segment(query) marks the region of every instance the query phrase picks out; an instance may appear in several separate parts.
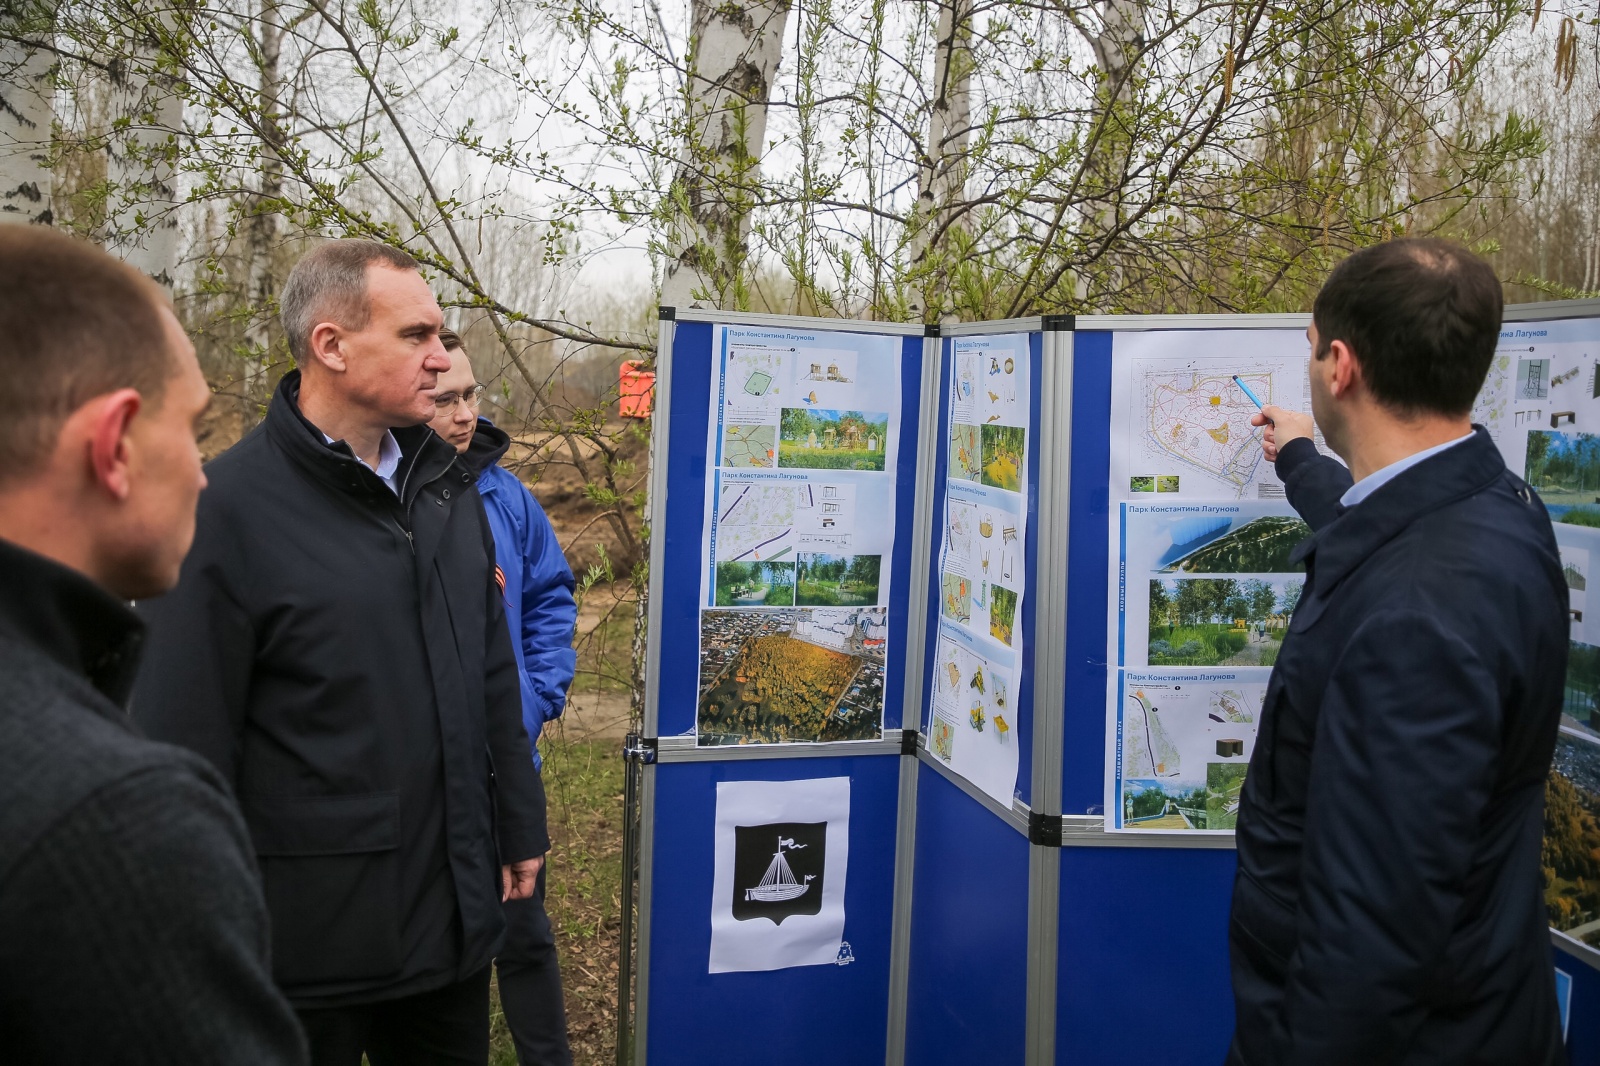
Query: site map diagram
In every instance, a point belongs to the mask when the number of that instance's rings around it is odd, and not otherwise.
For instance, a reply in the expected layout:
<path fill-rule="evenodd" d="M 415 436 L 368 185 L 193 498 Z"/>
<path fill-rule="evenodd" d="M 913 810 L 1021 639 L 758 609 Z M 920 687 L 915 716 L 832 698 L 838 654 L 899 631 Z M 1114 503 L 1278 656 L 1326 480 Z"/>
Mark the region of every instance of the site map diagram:
<path fill-rule="evenodd" d="M 1232 379 L 1232 374 L 1191 368 L 1172 369 L 1170 364 L 1146 364 L 1135 367 L 1135 381 L 1145 419 L 1142 432 L 1146 462 L 1177 461 L 1220 482 L 1234 496 L 1243 496 L 1263 461 L 1258 429 L 1249 423 L 1257 408 Z M 1254 369 L 1239 372 L 1239 378 L 1266 403 L 1274 402 L 1274 371 Z M 1153 469 L 1150 474 L 1164 474 L 1169 470 Z"/>
<path fill-rule="evenodd" d="M 718 511 L 717 558 L 729 561 L 768 561 L 787 556 L 794 548 L 794 531 L 799 493 L 793 484 L 740 483 L 721 484 L 721 497 Z"/>

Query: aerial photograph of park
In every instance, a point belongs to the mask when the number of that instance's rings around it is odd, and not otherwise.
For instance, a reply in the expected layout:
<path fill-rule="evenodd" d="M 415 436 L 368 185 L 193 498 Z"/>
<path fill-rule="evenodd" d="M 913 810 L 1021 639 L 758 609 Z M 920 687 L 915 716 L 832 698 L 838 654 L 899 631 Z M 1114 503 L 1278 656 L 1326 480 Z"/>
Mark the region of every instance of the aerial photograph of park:
<path fill-rule="evenodd" d="M 992 424 L 981 426 L 982 483 L 988 485 L 1015 492 L 1021 491 L 1022 474 L 1024 461 L 1026 430 L 1020 427 Z"/>
<path fill-rule="evenodd" d="M 881 737 L 882 725 L 884 650 L 882 640 L 868 637 L 869 627 L 856 621 L 864 612 L 794 610 L 782 611 L 703 611 L 701 625 L 701 689 L 697 714 L 698 743 L 703 746 L 872 739 Z"/>
<path fill-rule="evenodd" d="M 1165 580 L 1155 579 L 1149 582 L 1149 617 L 1148 662 L 1150 666 L 1274 666 L 1290 617 L 1298 602 L 1303 585 L 1301 581 L 1240 580 L 1225 578 L 1193 578 Z"/>
<path fill-rule="evenodd" d="M 1546 793 L 1542 865 L 1545 872 L 1545 897 L 1551 926 L 1591 946 L 1600 947 L 1600 742 L 1564 733 L 1559 736 Z"/>
<path fill-rule="evenodd" d="M 881 555 L 846 556 L 816 553 L 802 553 L 797 556 L 796 567 L 797 592 L 795 601 L 797 605 L 826 607 L 870 605 L 879 603 Z"/>
<path fill-rule="evenodd" d="M 781 413 L 779 430 L 778 463 L 779 467 L 881 471 L 885 469 L 888 414 L 805 408 L 784 408 Z"/>
<path fill-rule="evenodd" d="M 1186 554 L 1162 568 L 1163 572 L 1214 573 L 1283 573 L 1304 571 L 1304 564 L 1289 560 L 1294 548 L 1310 534 L 1310 528 L 1301 519 L 1285 516 L 1268 516 L 1253 520 Z"/>
<path fill-rule="evenodd" d="M 792 606 L 795 601 L 795 563 L 791 561 L 726 561 L 717 563 L 714 602 L 718 607 L 741 606 Z"/>
<path fill-rule="evenodd" d="M 1539 493 L 1546 505 L 1571 506 L 1600 503 L 1600 435 L 1534 430 L 1528 433 L 1524 479 Z"/>
<path fill-rule="evenodd" d="M 1013 632 L 1018 597 L 1016 592 L 999 585 L 991 585 L 990 590 L 989 624 L 991 636 L 1009 646 L 1013 643 Z"/>

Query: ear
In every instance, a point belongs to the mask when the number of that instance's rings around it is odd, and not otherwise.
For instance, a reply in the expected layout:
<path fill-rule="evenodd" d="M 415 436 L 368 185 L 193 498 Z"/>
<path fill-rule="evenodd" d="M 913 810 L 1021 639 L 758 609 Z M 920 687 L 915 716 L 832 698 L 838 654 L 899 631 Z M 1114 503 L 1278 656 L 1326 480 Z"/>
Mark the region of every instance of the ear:
<path fill-rule="evenodd" d="M 117 501 L 127 500 L 132 488 L 130 469 L 132 456 L 131 427 L 143 404 L 142 395 L 135 389 L 120 389 L 101 399 L 99 410 L 90 415 L 90 463 L 95 482 Z"/>
<path fill-rule="evenodd" d="M 1352 350 L 1344 340 L 1335 340 L 1330 343 L 1328 354 L 1324 357 L 1333 360 L 1329 382 L 1330 391 L 1334 397 L 1344 398 L 1349 391 L 1361 382 L 1361 368 Z"/>
<path fill-rule="evenodd" d="M 337 324 L 330 322 L 322 322 L 315 325 L 311 331 L 308 341 L 311 360 L 334 372 L 344 372 L 347 368 L 346 358 L 342 345 L 343 332 Z"/>

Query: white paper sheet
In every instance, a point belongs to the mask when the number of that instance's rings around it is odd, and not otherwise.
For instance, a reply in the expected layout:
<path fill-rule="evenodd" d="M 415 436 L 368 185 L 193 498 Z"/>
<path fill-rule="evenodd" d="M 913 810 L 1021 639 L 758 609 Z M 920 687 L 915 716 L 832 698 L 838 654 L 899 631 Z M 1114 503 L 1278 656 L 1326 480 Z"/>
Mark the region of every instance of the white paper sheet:
<path fill-rule="evenodd" d="M 876 739 L 881 737 L 901 405 L 900 337 L 827 331 L 720 326 L 714 330 L 714 360 L 702 553 L 700 675 L 696 731 L 702 745 Z"/>
<path fill-rule="evenodd" d="M 1010 808 L 1014 797 L 1019 759 L 1014 727 L 1018 719 L 1019 679 L 1023 650 L 1022 622 L 1027 590 L 1024 549 L 1027 542 L 1027 462 L 1032 390 L 1028 335 L 956 338 L 952 342 L 953 371 L 946 406 L 948 427 L 945 509 L 941 539 L 936 662 L 926 729 L 929 750 L 988 795 Z"/>
<path fill-rule="evenodd" d="M 1263 402 L 1309 411 L 1308 344 L 1301 330 L 1263 331 L 1156 331 L 1116 335 L 1113 351 L 1110 541 L 1114 554 L 1108 591 L 1107 830 L 1145 833 L 1231 831 L 1267 682 L 1305 577 L 1287 556 L 1308 531 L 1285 501 L 1282 486 L 1261 453 L 1261 431 L 1248 423 L 1257 408 L 1231 378 L 1237 373 Z"/>
<path fill-rule="evenodd" d="M 850 783 L 848 776 L 795 781 L 738 781 L 718 783 L 714 844 L 714 867 L 709 972 L 761 971 L 838 962 L 845 924 L 844 898 L 848 866 Z"/>

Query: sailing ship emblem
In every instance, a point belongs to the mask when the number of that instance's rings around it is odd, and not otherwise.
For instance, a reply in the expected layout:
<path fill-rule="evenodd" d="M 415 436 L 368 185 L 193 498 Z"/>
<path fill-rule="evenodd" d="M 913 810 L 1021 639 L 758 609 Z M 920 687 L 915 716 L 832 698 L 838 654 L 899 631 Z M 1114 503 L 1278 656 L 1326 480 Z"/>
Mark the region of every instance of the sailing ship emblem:
<path fill-rule="evenodd" d="M 739 922 L 762 918 L 779 925 L 789 917 L 820 914 L 827 877 L 827 823 L 780 822 L 735 827 L 735 850 L 731 897 L 732 917 Z"/>
<path fill-rule="evenodd" d="M 758 886 L 745 890 L 745 901 L 775 902 L 791 900 L 807 892 L 816 875 L 806 875 L 803 882 L 797 881 L 789 864 L 783 854 L 785 848 L 800 849 L 808 845 L 798 844 L 792 839 L 779 836 L 777 848 Z"/>

